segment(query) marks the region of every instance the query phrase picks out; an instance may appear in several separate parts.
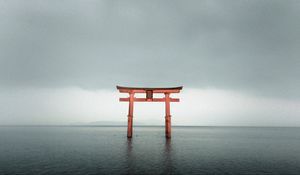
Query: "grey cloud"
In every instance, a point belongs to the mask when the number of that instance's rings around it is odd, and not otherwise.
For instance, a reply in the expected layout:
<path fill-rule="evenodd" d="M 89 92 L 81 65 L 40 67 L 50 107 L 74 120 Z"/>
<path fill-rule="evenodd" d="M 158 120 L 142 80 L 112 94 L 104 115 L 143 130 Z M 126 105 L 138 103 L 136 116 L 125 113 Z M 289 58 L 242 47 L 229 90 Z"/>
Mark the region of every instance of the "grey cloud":
<path fill-rule="evenodd" d="M 158 1 L 54 1 L 50 0 L 40 1 L 7 1 L 1 0 L 0 25 L 0 85 L 17 87 L 24 86 L 30 86 L 37 87 L 41 86 L 52 87 L 77 86 L 85 88 L 111 88 L 118 84 L 128 85 L 155 86 L 183 85 L 191 87 L 212 87 L 251 91 L 262 95 L 294 97 L 300 97 L 300 81 L 298 77 L 300 73 L 300 31 L 300 2 L 291 0 L 285 1 L 266 0 L 262 1 Z"/>

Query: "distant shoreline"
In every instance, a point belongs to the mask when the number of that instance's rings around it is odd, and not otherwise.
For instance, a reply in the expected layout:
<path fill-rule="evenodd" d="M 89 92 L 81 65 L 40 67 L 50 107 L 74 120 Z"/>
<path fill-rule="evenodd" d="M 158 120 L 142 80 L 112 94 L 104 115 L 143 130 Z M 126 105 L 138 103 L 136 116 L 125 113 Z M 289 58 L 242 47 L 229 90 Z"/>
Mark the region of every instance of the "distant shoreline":
<path fill-rule="evenodd" d="M 0 127 L 127 127 L 127 125 L 0 125 Z M 201 127 L 206 128 L 204 127 L 211 128 L 249 128 L 299 128 L 300 126 L 220 126 L 214 126 L 194 125 L 174 125 L 171 127 Z M 136 125 L 132 127 L 166 127 L 163 125 Z"/>

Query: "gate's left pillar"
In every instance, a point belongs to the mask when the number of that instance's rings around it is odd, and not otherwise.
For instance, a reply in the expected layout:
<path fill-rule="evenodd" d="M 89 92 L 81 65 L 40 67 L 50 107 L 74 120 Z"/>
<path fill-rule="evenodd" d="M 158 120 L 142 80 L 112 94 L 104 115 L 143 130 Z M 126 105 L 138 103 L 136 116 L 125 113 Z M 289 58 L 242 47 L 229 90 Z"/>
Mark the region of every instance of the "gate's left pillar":
<path fill-rule="evenodd" d="M 127 133 L 127 137 L 130 138 L 132 137 L 133 129 L 133 117 L 134 101 L 134 92 L 130 92 L 129 95 L 129 103 L 128 118 L 128 124 Z"/>

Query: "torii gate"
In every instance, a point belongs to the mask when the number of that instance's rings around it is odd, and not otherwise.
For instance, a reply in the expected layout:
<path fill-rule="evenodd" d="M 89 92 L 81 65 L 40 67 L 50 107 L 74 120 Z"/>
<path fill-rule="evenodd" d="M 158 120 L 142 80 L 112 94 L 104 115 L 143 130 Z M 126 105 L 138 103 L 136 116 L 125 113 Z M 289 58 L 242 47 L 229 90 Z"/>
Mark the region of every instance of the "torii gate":
<path fill-rule="evenodd" d="M 171 121 L 170 106 L 170 102 L 179 102 L 179 98 L 171 98 L 170 95 L 172 93 L 179 93 L 181 89 L 182 91 L 182 86 L 178 87 L 162 88 L 150 88 L 132 87 L 128 87 L 116 86 L 120 93 L 128 93 L 130 97 L 126 98 L 119 98 L 120 103 L 121 102 L 129 102 L 128 119 L 127 133 L 127 137 L 130 138 L 132 137 L 133 115 L 134 102 L 165 102 L 165 135 L 167 138 L 171 138 Z M 153 93 L 164 93 L 166 97 L 162 98 L 153 98 Z M 135 98 L 134 95 L 136 93 L 144 93 L 146 94 L 146 98 Z"/>

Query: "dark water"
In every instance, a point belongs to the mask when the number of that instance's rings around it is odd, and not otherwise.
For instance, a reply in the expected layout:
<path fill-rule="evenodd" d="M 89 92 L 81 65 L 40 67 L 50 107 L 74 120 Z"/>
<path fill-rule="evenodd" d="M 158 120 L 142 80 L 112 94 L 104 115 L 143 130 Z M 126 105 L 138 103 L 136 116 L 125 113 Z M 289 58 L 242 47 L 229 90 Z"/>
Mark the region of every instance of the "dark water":
<path fill-rule="evenodd" d="M 0 174 L 300 174 L 300 128 L 249 128 L 227 127 L 173 127 L 173 136 L 171 140 L 165 140 L 163 127 L 134 127 L 134 137 L 130 140 L 126 139 L 126 127 L 0 127 Z"/>

